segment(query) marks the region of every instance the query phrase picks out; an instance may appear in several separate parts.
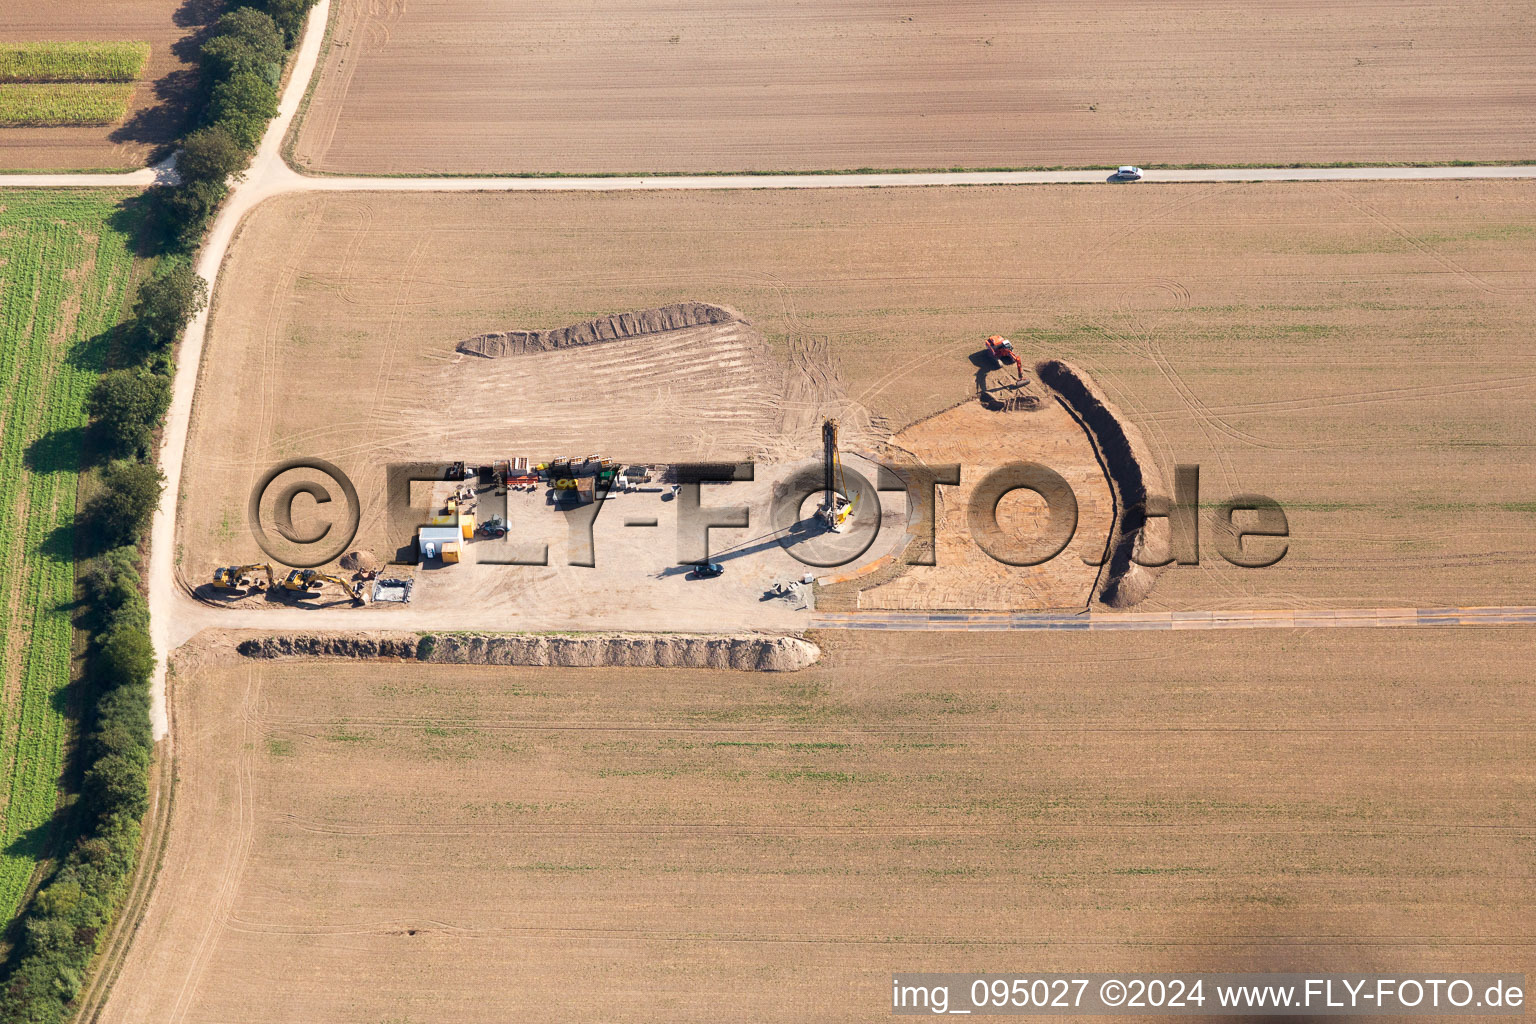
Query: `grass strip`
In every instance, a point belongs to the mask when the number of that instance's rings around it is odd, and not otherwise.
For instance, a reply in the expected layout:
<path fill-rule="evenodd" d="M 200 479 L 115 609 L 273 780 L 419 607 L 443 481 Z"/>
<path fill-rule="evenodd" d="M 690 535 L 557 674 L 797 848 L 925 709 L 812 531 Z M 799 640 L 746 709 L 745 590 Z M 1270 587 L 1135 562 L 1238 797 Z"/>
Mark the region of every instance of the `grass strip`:
<path fill-rule="evenodd" d="M 115 82 L 131 82 L 140 78 L 150 53 L 150 45 L 146 42 L 119 41 L 115 42 L 41 42 L 0 44 L 0 83 Z"/>
<path fill-rule="evenodd" d="M 125 114 L 134 84 L 88 82 L 84 83 L 16 83 L 0 85 L 0 127 L 42 127 L 108 125 L 120 121 Z"/>

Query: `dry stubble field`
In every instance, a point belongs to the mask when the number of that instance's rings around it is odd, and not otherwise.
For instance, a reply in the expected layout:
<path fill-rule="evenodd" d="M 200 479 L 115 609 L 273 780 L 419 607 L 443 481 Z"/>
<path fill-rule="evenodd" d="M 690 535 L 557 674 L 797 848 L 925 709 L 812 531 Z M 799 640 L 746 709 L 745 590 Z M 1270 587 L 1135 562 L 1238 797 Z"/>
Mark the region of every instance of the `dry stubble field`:
<path fill-rule="evenodd" d="M 152 49 L 141 80 L 134 89 L 124 122 L 110 126 L 0 129 L 0 170 L 86 170 L 143 167 L 158 148 L 175 139 L 183 127 L 185 99 L 195 77 L 195 46 L 185 38 L 218 16 L 216 5 L 190 0 L 12 0 L 0 6 L 0 40 L 11 42 L 85 40 L 148 41 Z"/>
<path fill-rule="evenodd" d="M 174 696 L 178 788 L 158 885 L 102 1020 L 332 1022 L 887 1019 L 891 970 L 1211 970 L 1536 969 L 1529 946 L 1532 692 L 1527 683 L 1528 630 L 1187 634 L 817 637 L 833 647 L 823 664 L 793 675 L 661 670 L 535 670 L 393 664 L 212 662 L 182 666 Z"/>
<path fill-rule="evenodd" d="M 975 384 L 974 355 L 990 332 L 1012 335 L 1027 361 L 1060 356 L 1086 368 L 1146 437 L 1168 480 L 1175 461 L 1201 465 L 1204 502 L 1259 491 L 1287 507 L 1293 536 L 1289 555 L 1273 569 L 1235 569 L 1215 557 L 1207 528 L 1202 565 L 1169 569 L 1145 608 L 1237 608 L 1529 603 L 1536 566 L 1532 327 L 1536 325 L 1536 203 L 1522 182 L 1049 188 L 1045 187 L 557 196 L 344 194 L 283 197 L 260 208 L 242 230 L 216 303 L 191 440 L 182 512 L 184 572 L 199 574 L 245 543 L 244 502 L 261 469 L 287 456 L 324 456 L 364 480 L 383 458 L 440 456 L 444 433 L 512 451 L 642 449 L 677 438 L 669 453 L 745 454 L 777 428 L 784 375 L 814 374 L 825 411 L 889 432 L 962 399 Z M 587 317 L 689 299 L 726 304 L 750 318 L 761 342 L 745 337 L 718 351 L 620 343 L 563 354 L 498 397 L 486 383 L 501 360 L 451 364 L 453 344 L 480 331 L 561 326 Z M 803 451 L 816 452 L 816 419 L 802 415 Z M 670 387 L 657 366 L 677 368 Z"/>
<path fill-rule="evenodd" d="M 1329 0 L 1281 0 L 1264 4 L 1263 13 L 1215 0 L 1151 4 L 1130 0 L 1053 0 L 1025 5 L 1002 0 L 856 0 L 811 5 L 749 0 L 704 4 L 605 1 L 576 5 L 544 0 L 336 0 L 333 41 L 294 152 L 301 164 L 316 170 L 359 173 L 664 172 L 1145 164 L 1523 160 L 1536 159 L 1536 70 L 1527 41 L 1536 33 L 1536 9 L 1520 2 L 1379 2 L 1342 5 Z"/>

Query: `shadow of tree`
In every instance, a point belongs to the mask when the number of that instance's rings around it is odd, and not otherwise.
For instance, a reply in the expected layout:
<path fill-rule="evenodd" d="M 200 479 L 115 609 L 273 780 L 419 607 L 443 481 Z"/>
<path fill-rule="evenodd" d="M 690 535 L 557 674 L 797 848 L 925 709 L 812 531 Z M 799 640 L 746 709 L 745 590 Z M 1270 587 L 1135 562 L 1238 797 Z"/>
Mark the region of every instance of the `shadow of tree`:
<path fill-rule="evenodd" d="M 30 471 L 36 473 L 49 473 L 58 472 L 79 473 L 83 465 L 83 452 L 86 430 L 83 425 L 58 429 L 37 438 L 26 447 L 23 458 L 24 465 Z"/>
<path fill-rule="evenodd" d="M 77 368 L 97 372 L 105 370 L 110 359 L 125 333 L 125 325 L 117 325 L 73 344 L 64 356 L 68 364 Z"/>
<path fill-rule="evenodd" d="M 109 134 L 108 139 L 115 143 L 147 143 L 158 147 L 152 158 L 158 160 L 169 154 L 176 139 L 190 127 L 198 104 L 201 85 L 197 65 L 199 52 L 214 23 L 223 11 L 221 0 L 187 0 L 172 15 L 173 23 L 190 31 L 170 46 L 170 51 L 184 66 L 176 67 L 147 85 L 153 92 L 155 102 L 135 111 Z"/>
<path fill-rule="evenodd" d="M 53 844 L 51 841 L 57 819 L 56 815 L 43 822 L 18 834 L 4 848 L 7 856 L 26 859 L 34 862 L 47 856 Z"/>
<path fill-rule="evenodd" d="M 73 562 L 75 556 L 76 540 L 76 524 L 64 524 L 53 528 L 43 540 L 38 549 L 42 557 L 58 561 Z M 77 515 L 77 521 L 83 519 L 83 513 Z"/>

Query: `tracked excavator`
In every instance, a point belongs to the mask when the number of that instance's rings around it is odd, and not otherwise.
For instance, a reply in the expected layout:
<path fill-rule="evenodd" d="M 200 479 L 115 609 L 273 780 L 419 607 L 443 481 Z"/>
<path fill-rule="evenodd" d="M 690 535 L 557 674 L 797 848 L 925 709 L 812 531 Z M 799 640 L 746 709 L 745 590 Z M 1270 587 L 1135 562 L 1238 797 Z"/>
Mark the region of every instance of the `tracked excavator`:
<path fill-rule="evenodd" d="M 838 451 L 838 436 L 839 424 L 836 419 L 827 419 L 823 427 L 824 459 L 824 500 L 816 515 L 827 528 L 835 532 L 842 532 L 853 513 L 854 501 L 848 498 Z"/>
<path fill-rule="evenodd" d="M 212 576 L 211 585 L 220 590 L 243 590 L 248 591 L 261 589 L 263 585 L 260 580 L 252 575 L 259 571 L 264 573 L 266 578 L 265 586 L 269 588 L 276 585 L 271 565 L 266 563 L 253 563 L 248 565 L 217 568 Z"/>
<path fill-rule="evenodd" d="M 298 594 L 310 594 L 318 590 L 325 584 L 329 583 L 341 588 L 354 604 L 361 605 L 365 603 L 363 583 L 354 584 L 340 577 L 313 569 L 293 569 L 280 584 L 285 591 Z"/>
<path fill-rule="evenodd" d="M 1000 368 L 1011 363 L 1016 369 L 1018 380 L 1023 383 L 1024 377 L 1024 369 L 1021 359 L 1014 350 L 1012 341 L 1000 335 L 994 335 L 987 338 L 985 344 L 988 352 L 997 362 Z"/>

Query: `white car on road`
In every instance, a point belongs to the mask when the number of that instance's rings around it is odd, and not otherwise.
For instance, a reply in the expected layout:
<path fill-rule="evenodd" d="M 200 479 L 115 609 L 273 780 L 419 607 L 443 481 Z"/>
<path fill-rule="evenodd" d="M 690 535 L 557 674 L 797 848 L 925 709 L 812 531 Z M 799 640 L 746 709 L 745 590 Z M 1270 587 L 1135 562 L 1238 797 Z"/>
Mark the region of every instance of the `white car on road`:
<path fill-rule="evenodd" d="M 1141 180 L 1143 176 L 1142 170 L 1138 167 L 1131 165 L 1121 165 L 1117 170 L 1113 176 L 1114 180 L 1128 182 Z"/>

